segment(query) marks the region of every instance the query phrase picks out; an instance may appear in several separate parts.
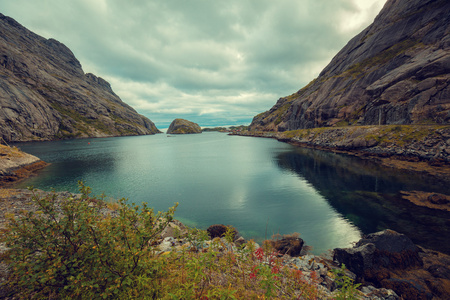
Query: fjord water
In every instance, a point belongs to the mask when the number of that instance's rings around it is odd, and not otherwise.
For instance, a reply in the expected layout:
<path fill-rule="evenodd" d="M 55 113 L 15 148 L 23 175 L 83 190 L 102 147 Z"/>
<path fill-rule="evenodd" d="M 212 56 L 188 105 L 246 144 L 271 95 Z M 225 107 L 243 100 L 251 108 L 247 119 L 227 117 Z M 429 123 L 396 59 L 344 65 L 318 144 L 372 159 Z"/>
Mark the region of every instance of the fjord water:
<path fill-rule="evenodd" d="M 38 189 L 77 192 L 77 181 L 82 180 L 97 194 L 105 193 L 108 197 L 117 198 L 124 197 L 137 204 L 146 202 L 157 211 L 166 210 L 176 202 L 180 202 L 175 217 L 188 225 L 204 229 L 213 224 L 234 225 L 245 238 L 259 241 L 274 234 L 287 234 L 298 232 L 308 245 L 314 246 L 312 252 L 319 254 L 336 247 L 347 247 L 360 238 L 362 234 L 389 228 L 408 234 L 417 243 L 449 253 L 447 242 L 449 214 L 443 212 L 417 207 L 398 197 L 400 190 L 417 190 L 449 193 L 446 184 L 438 184 L 432 179 L 381 168 L 375 164 L 352 157 L 314 150 L 298 148 L 270 139 L 242 137 L 213 132 L 193 135 L 168 136 L 164 134 L 144 136 L 75 140 L 16 144 L 19 148 L 52 164 L 37 175 L 20 183 L 15 187 L 33 186 Z"/>

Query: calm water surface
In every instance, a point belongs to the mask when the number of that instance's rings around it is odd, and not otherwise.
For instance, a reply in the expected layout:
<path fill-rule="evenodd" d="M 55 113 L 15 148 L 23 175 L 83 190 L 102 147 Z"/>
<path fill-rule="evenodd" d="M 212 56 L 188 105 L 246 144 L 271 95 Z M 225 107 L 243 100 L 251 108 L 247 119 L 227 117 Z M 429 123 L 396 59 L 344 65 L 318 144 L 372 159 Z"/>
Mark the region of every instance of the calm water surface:
<path fill-rule="evenodd" d="M 449 193 L 447 184 L 439 184 L 428 178 L 412 176 L 403 172 L 397 173 L 356 158 L 319 151 L 298 148 L 270 139 L 239 137 L 214 132 L 194 135 L 180 135 L 172 137 L 162 134 L 151 136 L 128 137 L 15 144 L 22 149 L 52 164 L 36 176 L 20 183 L 17 187 L 33 186 L 39 189 L 77 192 L 77 180 L 83 180 L 97 194 L 103 193 L 114 198 L 124 197 L 137 204 L 147 202 L 158 211 L 165 210 L 178 201 L 179 205 L 175 217 L 186 224 L 205 229 L 210 225 L 220 223 L 235 226 L 245 238 L 259 241 L 276 233 L 285 234 L 299 232 L 307 244 L 314 247 L 313 252 L 319 254 L 336 247 L 345 247 L 358 240 L 362 234 L 389 228 L 412 235 L 415 242 L 443 251 L 448 252 L 449 214 L 415 207 L 397 197 L 400 190 L 419 190 Z"/>

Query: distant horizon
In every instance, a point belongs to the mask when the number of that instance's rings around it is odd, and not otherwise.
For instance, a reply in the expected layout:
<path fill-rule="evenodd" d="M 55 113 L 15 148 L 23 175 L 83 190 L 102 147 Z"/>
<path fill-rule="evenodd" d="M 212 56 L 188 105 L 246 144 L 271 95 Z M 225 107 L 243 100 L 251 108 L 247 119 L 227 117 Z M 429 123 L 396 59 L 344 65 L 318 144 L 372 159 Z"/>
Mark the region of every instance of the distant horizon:
<path fill-rule="evenodd" d="M 247 124 L 242 124 L 234 125 L 236 124 L 220 125 L 213 125 L 203 126 L 200 124 L 198 124 L 202 129 L 207 128 L 214 128 L 221 127 L 228 128 L 234 126 L 248 126 L 251 124 L 249 123 Z M 165 127 L 159 127 L 155 124 L 158 129 L 164 133 L 166 132 L 170 125 L 170 124 Z"/>

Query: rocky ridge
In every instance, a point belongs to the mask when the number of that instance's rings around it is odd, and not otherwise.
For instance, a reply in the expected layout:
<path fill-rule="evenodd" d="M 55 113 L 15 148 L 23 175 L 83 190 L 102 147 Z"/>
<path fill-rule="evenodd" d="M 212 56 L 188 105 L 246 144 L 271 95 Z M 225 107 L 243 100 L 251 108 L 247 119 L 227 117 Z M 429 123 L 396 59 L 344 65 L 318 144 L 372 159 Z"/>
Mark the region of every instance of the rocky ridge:
<path fill-rule="evenodd" d="M 80 63 L 69 48 L 54 39 L 46 39 L 30 31 L 11 18 L 0 14 L 0 137 L 7 141 L 17 141 L 50 140 L 68 138 L 119 136 L 124 135 L 141 135 L 159 133 L 159 131 L 149 119 L 139 114 L 116 95 L 107 81 L 90 73 L 85 74 Z"/>
<path fill-rule="evenodd" d="M 202 129 L 201 128 L 198 124 L 184 119 L 180 119 L 178 118 L 173 121 L 170 125 L 167 131 L 167 134 L 191 134 L 202 133 Z"/>
<path fill-rule="evenodd" d="M 420 124 L 449 124 L 450 117 L 450 2 L 443 0 L 388 0 L 384 7 L 372 24 L 351 40 L 332 60 L 316 79 L 293 95 L 281 98 L 270 110 L 255 116 L 250 126 L 250 130 L 270 131 L 282 131 L 306 128 L 349 125 Z"/>

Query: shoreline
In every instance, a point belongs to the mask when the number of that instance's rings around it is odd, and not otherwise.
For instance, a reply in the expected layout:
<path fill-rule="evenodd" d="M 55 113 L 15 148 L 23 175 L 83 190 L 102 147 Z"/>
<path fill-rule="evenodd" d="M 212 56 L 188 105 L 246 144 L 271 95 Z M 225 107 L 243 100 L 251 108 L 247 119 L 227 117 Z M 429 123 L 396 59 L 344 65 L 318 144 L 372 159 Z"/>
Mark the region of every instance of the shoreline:
<path fill-rule="evenodd" d="M 423 174 L 430 175 L 443 182 L 449 182 L 450 176 L 450 145 L 447 144 L 450 139 L 450 126 L 402 125 L 387 125 L 383 126 L 355 126 L 305 129 L 283 132 L 261 131 L 251 131 L 233 132 L 229 135 L 253 137 L 270 138 L 295 146 L 354 156 L 375 162 L 387 167 Z"/>
<path fill-rule="evenodd" d="M 27 153 L 23 152 L 17 148 L 8 146 L 0 145 L 0 188 L 8 187 L 26 178 L 33 176 L 40 170 L 44 168 L 50 164 L 41 160 L 37 157 Z"/>

